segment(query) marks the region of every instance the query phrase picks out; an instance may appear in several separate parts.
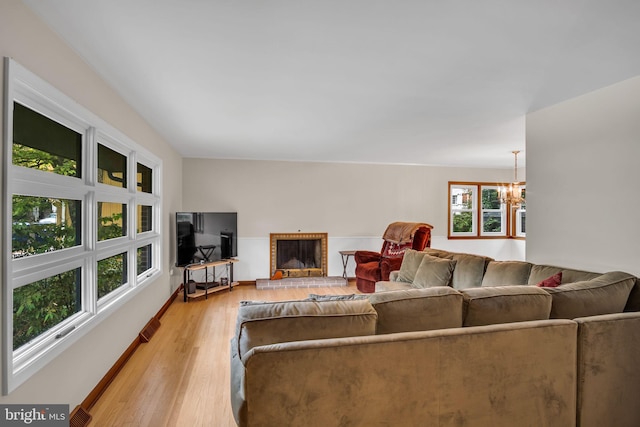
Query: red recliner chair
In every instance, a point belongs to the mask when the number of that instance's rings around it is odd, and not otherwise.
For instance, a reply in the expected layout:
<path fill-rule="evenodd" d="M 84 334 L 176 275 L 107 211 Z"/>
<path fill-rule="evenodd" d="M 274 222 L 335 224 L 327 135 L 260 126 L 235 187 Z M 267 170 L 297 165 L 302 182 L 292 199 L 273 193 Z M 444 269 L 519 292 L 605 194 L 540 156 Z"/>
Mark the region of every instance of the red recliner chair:
<path fill-rule="evenodd" d="M 357 289 L 363 293 L 375 293 L 375 282 L 389 280 L 390 271 L 399 270 L 401 265 L 404 253 L 408 248 L 421 251 L 426 247 L 430 247 L 432 226 L 425 223 L 395 222 L 388 226 L 383 236 L 384 242 L 380 253 L 369 251 L 356 251 L 354 258 L 356 265 L 355 273 Z"/>

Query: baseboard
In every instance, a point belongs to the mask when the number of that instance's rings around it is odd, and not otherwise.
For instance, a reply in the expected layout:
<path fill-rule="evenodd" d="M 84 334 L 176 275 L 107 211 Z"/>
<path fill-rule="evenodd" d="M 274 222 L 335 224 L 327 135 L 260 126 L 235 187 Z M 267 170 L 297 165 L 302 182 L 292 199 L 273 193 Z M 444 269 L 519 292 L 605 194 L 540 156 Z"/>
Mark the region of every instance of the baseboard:
<path fill-rule="evenodd" d="M 70 417 L 70 425 L 81 427 L 89 423 L 91 416 L 89 412 L 113 380 L 136 350 L 140 344 L 148 342 L 160 326 L 159 320 L 164 314 L 180 292 L 182 287 L 180 285 L 173 293 L 167 301 L 158 312 L 143 329 L 106 374 L 83 401 L 80 405 L 75 408 Z M 79 424 L 74 424 L 74 419 Z"/>
<path fill-rule="evenodd" d="M 238 281 L 236 286 L 251 286 L 251 285 L 255 286 L 256 282 L 255 280 L 251 281 Z"/>

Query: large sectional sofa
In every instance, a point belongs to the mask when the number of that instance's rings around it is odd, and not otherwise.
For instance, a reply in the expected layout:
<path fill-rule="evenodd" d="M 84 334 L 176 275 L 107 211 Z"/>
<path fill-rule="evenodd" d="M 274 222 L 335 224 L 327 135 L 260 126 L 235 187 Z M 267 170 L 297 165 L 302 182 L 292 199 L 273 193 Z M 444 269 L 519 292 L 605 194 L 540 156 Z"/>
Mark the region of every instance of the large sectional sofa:
<path fill-rule="evenodd" d="M 635 276 L 621 272 L 597 273 L 515 261 L 505 262 L 475 255 L 429 249 L 407 252 L 400 269 L 392 274 L 389 281 L 376 283 L 376 292 L 368 295 L 332 296 L 311 295 L 302 301 L 240 303 L 231 353 L 231 399 L 236 422 L 241 426 L 621 426 L 640 426 L 640 289 Z"/>

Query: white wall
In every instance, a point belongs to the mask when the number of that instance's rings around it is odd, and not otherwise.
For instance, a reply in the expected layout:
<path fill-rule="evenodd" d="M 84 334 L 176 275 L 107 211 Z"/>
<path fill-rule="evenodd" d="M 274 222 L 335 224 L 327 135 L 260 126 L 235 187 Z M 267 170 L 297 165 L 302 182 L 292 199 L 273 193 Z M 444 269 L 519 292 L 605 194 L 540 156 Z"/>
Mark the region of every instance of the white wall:
<path fill-rule="evenodd" d="M 0 5 L 0 56 L 9 56 L 80 104 L 112 125 L 163 160 L 163 242 L 165 248 L 162 258 L 163 275 L 140 293 L 8 396 L 0 396 L 0 403 L 68 403 L 72 409 L 84 399 L 132 342 L 142 328 L 167 300 L 178 281 L 169 276 L 172 235 L 169 230 L 172 214 L 180 210 L 181 172 L 182 165 L 180 156 L 77 55 L 70 49 L 24 5 L 18 0 L 1 0 Z M 3 258 L 10 255 L 2 253 Z"/>
<path fill-rule="evenodd" d="M 640 206 L 638 186 L 640 181 L 640 76 L 527 115 L 527 143 L 527 260 L 538 263 L 548 263 L 597 271 L 622 270 L 636 275 L 640 274 L 640 229 L 635 224 Z"/>
<path fill-rule="evenodd" d="M 238 257 L 240 262 L 235 265 L 235 280 L 246 280 L 269 277 L 269 233 L 310 232 L 327 232 L 329 236 L 328 245 L 328 259 L 329 275 L 342 275 L 342 264 L 338 250 L 365 249 L 379 251 L 382 245 L 382 234 L 389 223 L 396 221 L 421 221 L 434 225 L 432 247 L 482 254 L 499 259 L 523 259 L 523 242 L 511 240 L 463 240 L 451 241 L 447 240 L 448 181 L 478 181 L 499 182 L 512 180 L 513 171 L 508 169 L 478 169 L 443 167 L 262 161 L 183 159 L 183 209 L 189 211 L 238 211 Z M 352 277 L 354 264 L 350 261 L 348 273 Z"/>

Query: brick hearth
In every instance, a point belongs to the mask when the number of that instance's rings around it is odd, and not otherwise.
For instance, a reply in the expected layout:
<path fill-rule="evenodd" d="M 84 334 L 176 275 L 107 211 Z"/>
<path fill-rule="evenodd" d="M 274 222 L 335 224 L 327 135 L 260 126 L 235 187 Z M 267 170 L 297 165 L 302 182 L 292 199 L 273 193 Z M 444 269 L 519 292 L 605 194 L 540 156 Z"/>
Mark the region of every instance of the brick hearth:
<path fill-rule="evenodd" d="M 310 277 L 288 278 L 284 278 L 279 280 L 261 279 L 256 279 L 256 289 L 273 289 L 296 288 L 332 287 L 343 286 L 347 286 L 348 282 L 344 278 L 337 276 L 333 277 Z"/>

